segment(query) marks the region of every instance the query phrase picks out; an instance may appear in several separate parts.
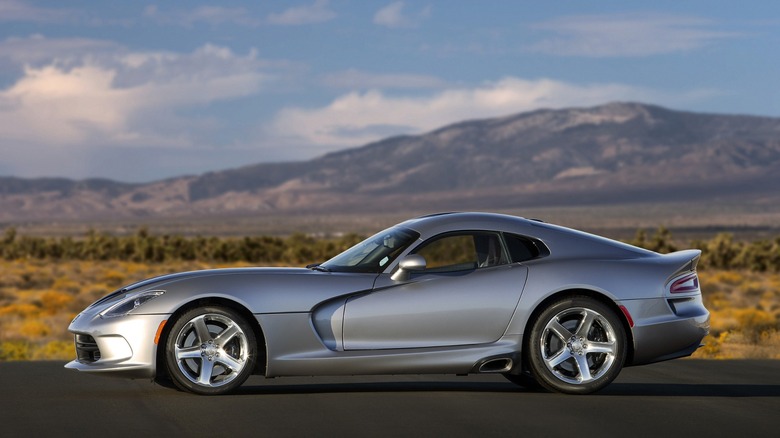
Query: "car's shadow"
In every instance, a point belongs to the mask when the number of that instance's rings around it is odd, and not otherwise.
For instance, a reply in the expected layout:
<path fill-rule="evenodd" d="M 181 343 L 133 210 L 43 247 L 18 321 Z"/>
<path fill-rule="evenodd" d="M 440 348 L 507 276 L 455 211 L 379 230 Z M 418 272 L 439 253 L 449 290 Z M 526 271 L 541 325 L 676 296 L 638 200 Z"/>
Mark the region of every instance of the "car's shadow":
<path fill-rule="evenodd" d="M 510 383 L 478 382 L 428 382 L 400 382 L 340 383 L 298 384 L 244 385 L 234 392 L 235 395 L 270 394 L 305 394 L 328 393 L 361 393 L 384 392 L 393 393 L 412 392 L 513 392 L 526 390 Z"/>
<path fill-rule="evenodd" d="M 471 392 L 494 393 L 519 393 L 555 396 L 558 395 L 538 390 L 520 387 L 510 383 L 492 382 L 420 382 L 323 383 L 305 384 L 243 385 L 233 395 L 317 394 L 328 393 L 364 393 L 383 392 L 392 393 L 415 392 Z M 600 397 L 623 396 L 668 397 L 780 397 L 780 385 L 732 384 L 690 384 L 636 383 L 613 383 L 601 391 L 590 395 Z"/>
<path fill-rule="evenodd" d="M 638 383 L 613 383 L 599 393 L 599 395 L 620 396 L 656 396 L 695 397 L 780 397 L 780 385 L 738 384 L 672 384 Z"/>

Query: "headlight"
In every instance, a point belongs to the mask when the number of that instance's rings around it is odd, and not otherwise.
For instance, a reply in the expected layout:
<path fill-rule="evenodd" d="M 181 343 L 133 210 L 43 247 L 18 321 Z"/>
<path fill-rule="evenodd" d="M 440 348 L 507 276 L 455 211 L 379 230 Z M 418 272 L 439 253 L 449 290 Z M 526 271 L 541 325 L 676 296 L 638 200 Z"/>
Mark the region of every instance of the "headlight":
<path fill-rule="evenodd" d="M 147 302 L 165 293 L 161 290 L 152 290 L 139 293 L 130 293 L 123 299 L 101 313 L 101 317 L 109 318 L 112 317 L 123 316 Z"/>

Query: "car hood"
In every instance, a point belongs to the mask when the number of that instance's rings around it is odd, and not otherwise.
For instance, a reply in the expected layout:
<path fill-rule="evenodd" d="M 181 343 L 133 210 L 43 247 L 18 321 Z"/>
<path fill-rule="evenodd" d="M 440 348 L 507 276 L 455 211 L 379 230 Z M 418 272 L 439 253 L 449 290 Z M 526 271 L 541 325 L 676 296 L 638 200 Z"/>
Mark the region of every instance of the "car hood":
<path fill-rule="evenodd" d="M 284 267 L 280 268 L 262 267 L 248 267 L 244 268 L 233 268 L 211 269 L 173 273 L 150 278 L 134 283 L 123 288 L 126 292 L 142 288 L 147 289 L 155 286 L 172 282 L 204 277 L 243 274 L 266 275 L 286 275 L 310 273 L 313 271 L 303 268 Z"/>
<path fill-rule="evenodd" d="M 164 294 L 133 311 L 134 314 L 168 314 L 189 303 L 203 298 L 232 301 L 247 308 L 252 313 L 308 312 L 321 303 L 330 299 L 363 291 L 370 290 L 378 274 L 326 272 L 315 271 L 302 268 L 236 268 L 195 271 L 167 275 L 138 282 L 118 291 L 120 298 L 129 293 L 151 290 L 164 290 Z"/>

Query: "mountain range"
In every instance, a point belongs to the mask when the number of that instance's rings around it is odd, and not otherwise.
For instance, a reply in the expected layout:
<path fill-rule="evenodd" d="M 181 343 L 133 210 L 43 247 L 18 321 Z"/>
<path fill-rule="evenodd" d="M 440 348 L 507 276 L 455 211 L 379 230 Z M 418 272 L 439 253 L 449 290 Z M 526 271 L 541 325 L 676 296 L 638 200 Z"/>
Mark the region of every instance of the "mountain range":
<path fill-rule="evenodd" d="M 424 134 L 392 137 L 360 147 L 331 153 L 308 161 L 254 164 L 239 168 L 136 184 L 101 179 L 73 180 L 58 178 L 35 178 L 0 177 L 0 221 L 9 222 L 27 220 L 172 217 L 270 213 L 311 214 L 341 212 L 374 213 L 421 210 L 518 209 L 525 207 L 636 203 L 641 202 L 727 202 L 731 199 L 776 205 L 780 202 L 780 118 L 683 112 L 639 103 L 611 103 L 590 108 L 546 109 L 497 118 L 463 121 Z"/>

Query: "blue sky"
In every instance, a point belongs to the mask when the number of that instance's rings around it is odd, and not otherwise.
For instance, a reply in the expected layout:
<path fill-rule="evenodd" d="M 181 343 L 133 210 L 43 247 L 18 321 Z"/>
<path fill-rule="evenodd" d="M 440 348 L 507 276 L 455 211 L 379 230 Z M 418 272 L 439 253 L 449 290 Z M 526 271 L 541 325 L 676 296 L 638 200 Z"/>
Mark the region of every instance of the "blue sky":
<path fill-rule="evenodd" d="M 689 111 L 780 116 L 780 2 L 682 1 L 629 2 L 621 1 L 393 1 L 327 0 L 187 2 L 67 1 L 0 0 L 0 176 L 63 176 L 73 178 L 102 177 L 125 181 L 148 181 L 263 162 L 309 159 L 336 150 L 358 146 L 392 135 L 422 133 L 459 120 L 507 115 L 536 109 L 596 105 L 612 101 L 641 101 Z"/>

